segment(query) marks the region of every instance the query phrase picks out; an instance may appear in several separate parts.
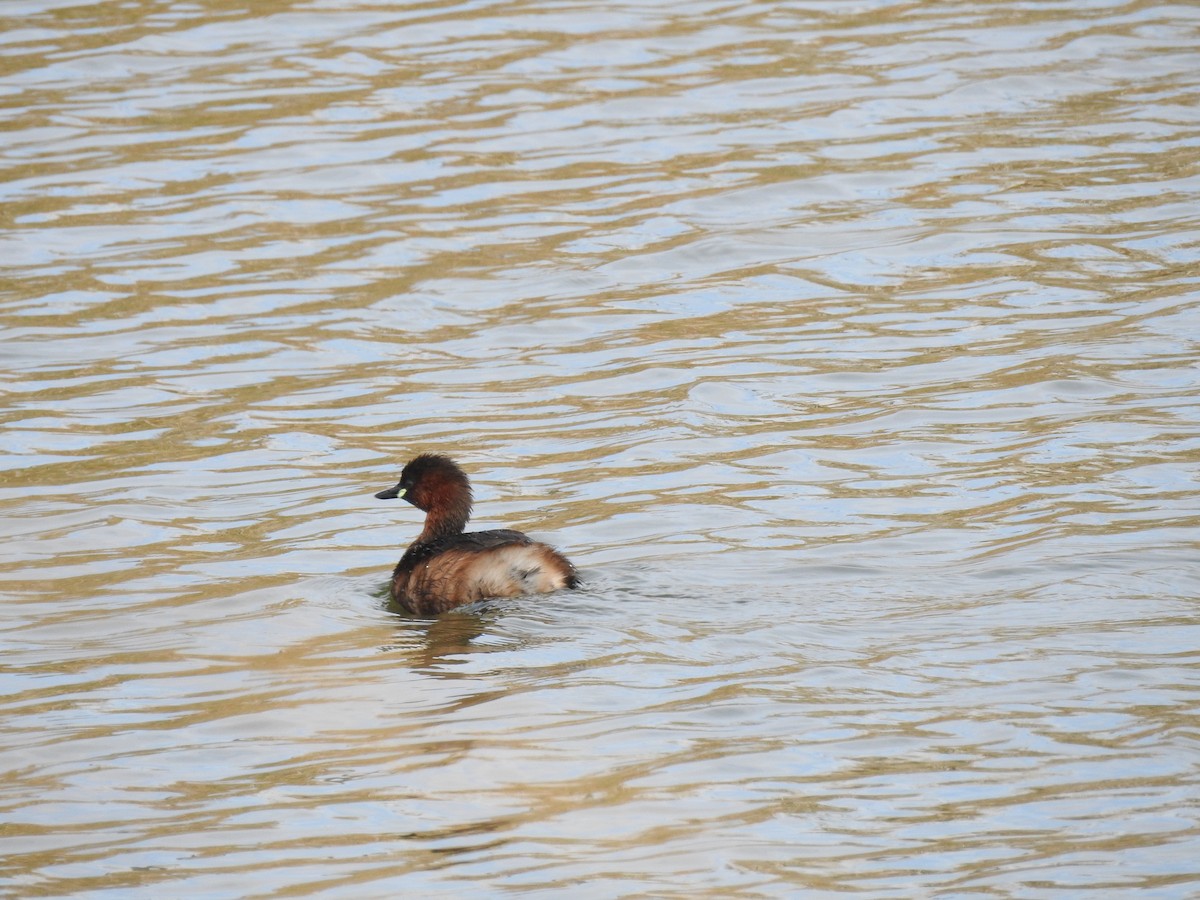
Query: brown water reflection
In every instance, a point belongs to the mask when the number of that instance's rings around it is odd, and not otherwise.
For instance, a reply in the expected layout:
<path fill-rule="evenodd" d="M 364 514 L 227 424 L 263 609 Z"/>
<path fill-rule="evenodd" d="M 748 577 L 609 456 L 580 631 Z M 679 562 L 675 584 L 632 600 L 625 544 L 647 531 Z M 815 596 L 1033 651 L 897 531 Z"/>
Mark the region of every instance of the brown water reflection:
<path fill-rule="evenodd" d="M 12 896 L 451 896 L 480 893 L 689 896 L 1148 894 L 1187 897 L 1197 885 L 1198 403 L 1196 9 L 1158 3 L 518 4 L 74 5 L 9 3 L 0 38 L 3 105 L 0 475 L 1 781 L 0 884 Z M 453 452 L 477 483 L 481 526 L 513 525 L 550 539 L 583 566 L 585 589 L 534 601 L 497 601 L 429 623 L 389 613 L 381 589 L 419 517 L 370 497 L 415 450 Z"/>

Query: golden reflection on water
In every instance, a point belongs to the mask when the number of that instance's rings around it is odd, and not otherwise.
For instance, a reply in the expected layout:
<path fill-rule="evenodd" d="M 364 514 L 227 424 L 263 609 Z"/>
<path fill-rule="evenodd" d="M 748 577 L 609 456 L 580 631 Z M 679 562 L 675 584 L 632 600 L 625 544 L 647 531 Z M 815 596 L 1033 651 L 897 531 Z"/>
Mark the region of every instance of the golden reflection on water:
<path fill-rule="evenodd" d="M 778 896 L 823 892 L 1013 896 L 1136 889 L 1183 897 L 1196 882 L 1195 750 L 1197 469 L 1197 13 L 1158 3 L 625 5 L 78 5 L 18 2 L 5 9 L 0 80 L 6 111 L 0 221 L 2 643 L 2 890 L 20 895 L 523 894 Z M 523 527 L 558 544 L 583 566 L 584 590 L 417 621 L 388 612 L 381 588 L 419 517 L 371 499 L 414 451 L 452 451 L 473 474 L 480 524 Z"/>

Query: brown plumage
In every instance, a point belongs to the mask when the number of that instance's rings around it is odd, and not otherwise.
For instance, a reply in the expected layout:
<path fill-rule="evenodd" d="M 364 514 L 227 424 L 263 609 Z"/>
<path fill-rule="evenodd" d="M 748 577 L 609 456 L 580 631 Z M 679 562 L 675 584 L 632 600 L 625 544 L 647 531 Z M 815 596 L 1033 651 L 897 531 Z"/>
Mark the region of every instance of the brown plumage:
<path fill-rule="evenodd" d="M 379 499 L 402 498 L 427 513 L 423 530 L 398 563 L 392 575 L 391 596 L 396 603 L 411 613 L 428 617 L 483 598 L 547 592 L 577 586 L 577 577 L 573 565 L 556 550 L 517 531 L 504 529 L 465 533 L 464 529 L 472 511 L 472 493 L 467 475 L 447 456 L 423 453 L 404 466 L 399 484 L 374 495 Z"/>

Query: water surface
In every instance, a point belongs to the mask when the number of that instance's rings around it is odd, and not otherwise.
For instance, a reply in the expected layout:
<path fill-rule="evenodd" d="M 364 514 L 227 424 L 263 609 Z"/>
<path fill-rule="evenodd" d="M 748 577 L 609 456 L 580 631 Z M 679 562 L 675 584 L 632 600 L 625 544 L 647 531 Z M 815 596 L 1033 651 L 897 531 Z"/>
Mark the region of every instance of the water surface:
<path fill-rule="evenodd" d="M 1171 3 L 465 3 L 75 4 L 10 2 L 1 28 L 0 339 L 0 685 L 0 885 L 11 896 L 983 896 L 1193 896 L 1200 882 L 1199 495 L 1200 10 Z M 475 479 L 479 527 L 516 526 L 559 545 L 583 570 L 585 588 L 544 598 L 494 601 L 428 622 L 393 614 L 382 598 L 388 571 L 420 526 L 416 510 L 372 499 L 417 451 L 452 452 Z"/>

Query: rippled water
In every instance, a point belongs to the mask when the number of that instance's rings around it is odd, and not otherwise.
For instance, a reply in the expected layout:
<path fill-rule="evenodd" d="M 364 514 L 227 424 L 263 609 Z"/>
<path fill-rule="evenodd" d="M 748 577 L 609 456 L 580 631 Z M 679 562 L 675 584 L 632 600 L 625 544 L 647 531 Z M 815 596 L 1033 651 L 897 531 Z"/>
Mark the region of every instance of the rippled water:
<path fill-rule="evenodd" d="M 922 896 L 1193 896 L 1200 888 L 1200 391 L 1200 7 L 1155 2 L 435 3 L 91 4 L 16 0 L 0 26 L 2 328 L 0 890 L 12 896 Z M 430 621 L 397 617 L 382 601 L 389 568 L 420 526 L 417 511 L 372 500 L 411 454 L 451 451 L 474 476 L 481 527 L 518 526 L 561 546 L 583 569 L 583 591 L 490 603 Z"/>

